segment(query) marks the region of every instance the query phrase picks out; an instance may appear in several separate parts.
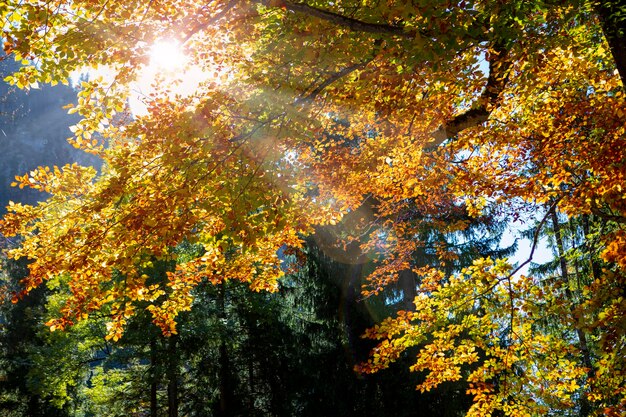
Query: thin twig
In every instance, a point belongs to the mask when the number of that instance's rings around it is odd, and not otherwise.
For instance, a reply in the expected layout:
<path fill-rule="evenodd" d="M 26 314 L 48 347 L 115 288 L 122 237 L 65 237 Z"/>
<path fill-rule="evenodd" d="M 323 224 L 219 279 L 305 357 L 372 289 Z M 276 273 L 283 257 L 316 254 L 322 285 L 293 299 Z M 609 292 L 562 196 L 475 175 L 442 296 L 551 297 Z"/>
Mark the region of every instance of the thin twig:
<path fill-rule="evenodd" d="M 181 43 L 184 44 L 194 35 L 199 32 L 218 22 L 220 20 L 237 4 L 237 0 L 231 0 L 221 11 L 211 18 L 205 22 L 196 26 L 182 39 Z"/>

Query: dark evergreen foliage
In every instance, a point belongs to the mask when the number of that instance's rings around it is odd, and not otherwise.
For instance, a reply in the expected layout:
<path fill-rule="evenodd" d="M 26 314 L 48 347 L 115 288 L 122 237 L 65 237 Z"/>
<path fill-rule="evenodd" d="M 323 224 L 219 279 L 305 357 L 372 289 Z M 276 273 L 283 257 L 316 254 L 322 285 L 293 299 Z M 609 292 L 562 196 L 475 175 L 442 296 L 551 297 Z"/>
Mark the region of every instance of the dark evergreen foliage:
<path fill-rule="evenodd" d="M 76 101 L 76 92 L 71 86 L 59 85 L 53 87 L 43 86 L 25 91 L 10 86 L 1 80 L 18 69 L 18 65 L 11 58 L 0 57 L 0 215 L 4 214 L 6 205 L 10 201 L 32 204 L 46 197 L 42 193 L 29 189 L 19 189 L 10 186 L 16 175 L 23 175 L 39 166 L 62 166 L 68 163 L 76 162 L 83 165 L 98 166 L 98 159 L 74 148 L 65 140 L 72 134 L 68 128 L 79 120 L 77 115 L 69 115 L 63 106 Z"/>

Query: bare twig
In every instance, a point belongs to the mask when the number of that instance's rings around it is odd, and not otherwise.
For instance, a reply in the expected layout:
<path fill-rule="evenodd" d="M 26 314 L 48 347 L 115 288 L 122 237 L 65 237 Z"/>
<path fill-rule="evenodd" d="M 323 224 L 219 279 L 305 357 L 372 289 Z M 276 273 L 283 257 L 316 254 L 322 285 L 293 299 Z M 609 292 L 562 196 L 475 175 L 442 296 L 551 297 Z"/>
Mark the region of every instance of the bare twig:
<path fill-rule="evenodd" d="M 541 231 L 548 218 L 550 215 L 551 211 L 555 209 L 558 203 L 562 197 L 559 197 L 552 203 L 546 212 L 536 229 L 533 236 L 533 241 L 530 253 L 527 259 L 521 264 L 504 279 L 509 280 L 526 265 L 532 261 L 538 242 Z"/>

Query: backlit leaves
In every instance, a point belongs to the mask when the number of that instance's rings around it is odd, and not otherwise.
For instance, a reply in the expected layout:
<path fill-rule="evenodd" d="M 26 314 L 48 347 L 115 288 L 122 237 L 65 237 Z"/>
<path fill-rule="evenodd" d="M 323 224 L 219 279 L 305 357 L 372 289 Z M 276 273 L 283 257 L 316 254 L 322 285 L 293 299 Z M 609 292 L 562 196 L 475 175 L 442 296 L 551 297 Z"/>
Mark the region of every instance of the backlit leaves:
<path fill-rule="evenodd" d="M 67 278 L 71 294 L 49 327 L 60 330 L 98 309 L 109 315 L 108 339 L 119 340 L 128 318 L 146 305 L 164 334 L 174 334 L 176 315 L 193 307 L 195 287 L 204 280 L 216 284 L 232 279 L 248 283 L 253 290 L 275 290 L 283 271 L 278 253 L 286 247 L 297 247 L 316 224 L 336 224 L 335 249 L 358 264 L 369 258 L 377 264 L 362 292 L 374 297 L 409 271 L 416 279 L 415 311 L 401 311 L 365 334 L 380 341 L 370 360 L 358 367 L 361 372 L 379 371 L 408 351 L 416 357 L 412 369 L 425 377 L 417 389 L 427 391 L 449 381 L 464 380 L 475 402 L 468 415 L 543 415 L 590 405 L 598 415 L 624 412 L 624 374 L 609 369 L 624 369 L 624 217 L 626 100 L 609 46 L 604 40 L 592 2 L 463 1 L 459 2 L 265 1 L 240 2 L 183 0 L 144 2 L 10 2 L 1 8 L 6 52 L 26 65 L 7 80 L 25 89 L 36 82 L 63 82 L 83 65 L 108 67 L 113 78 L 82 82 L 76 105 L 69 110 L 83 117 L 73 128 L 72 144 L 104 158 L 102 173 L 80 167 L 42 168 L 18 175 L 14 185 L 47 191 L 52 197 L 35 207 L 12 204 L 0 227 L 4 235 L 22 234 L 24 242 L 9 255 L 31 259 L 25 292 L 61 275 Z M 567 269 L 547 277 L 520 274 L 507 261 L 478 258 L 471 267 L 458 271 L 460 250 L 448 241 L 471 247 L 472 238 L 463 239 L 472 221 L 519 220 L 548 207 L 571 218 L 594 215 L 599 222 L 574 261 L 580 284 L 572 289 Z M 181 40 L 192 63 L 212 75 L 189 95 L 176 94 L 174 85 L 162 86 L 145 98 L 147 114 L 130 119 L 127 106 L 134 82 L 147 63 L 151 44 L 166 37 Z M 174 249 L 184 241 L 202 247 L 199 257 L 180 259 Z M 169 268 L 158 283 L 145 277 L 151 262 L 165 262 Z M 433 257 L 433 265 L 420 265 L 415 256 L 421 251 Z M 585 354 L 581 334 L 590 341 Z"/>

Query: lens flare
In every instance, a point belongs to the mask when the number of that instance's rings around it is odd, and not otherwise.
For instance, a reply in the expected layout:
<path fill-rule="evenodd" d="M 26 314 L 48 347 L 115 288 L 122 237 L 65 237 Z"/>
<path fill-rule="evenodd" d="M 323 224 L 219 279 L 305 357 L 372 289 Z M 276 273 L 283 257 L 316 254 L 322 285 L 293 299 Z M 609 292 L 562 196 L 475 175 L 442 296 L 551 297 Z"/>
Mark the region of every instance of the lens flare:
<path fill-rule="evenodd" d="M 188 62 L 188 58 L 184 52 L 183 47 L 179 42 L 171 40 L 161 40 L 154 43 L 150 50 L 150 66 L 156 70 L 169 72 L 170 71 L 175 71 L 183 69 Z"/>

